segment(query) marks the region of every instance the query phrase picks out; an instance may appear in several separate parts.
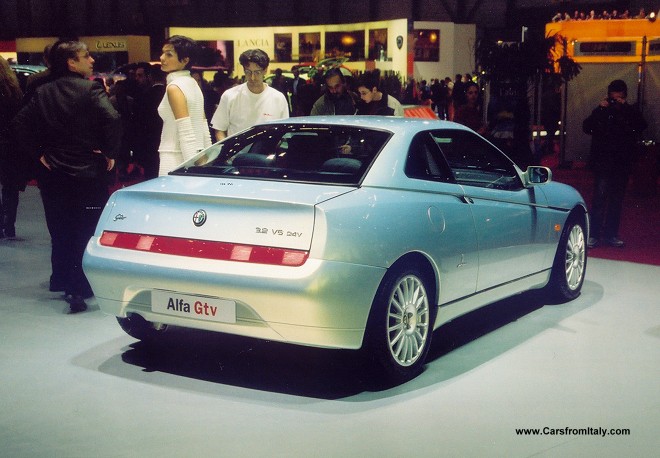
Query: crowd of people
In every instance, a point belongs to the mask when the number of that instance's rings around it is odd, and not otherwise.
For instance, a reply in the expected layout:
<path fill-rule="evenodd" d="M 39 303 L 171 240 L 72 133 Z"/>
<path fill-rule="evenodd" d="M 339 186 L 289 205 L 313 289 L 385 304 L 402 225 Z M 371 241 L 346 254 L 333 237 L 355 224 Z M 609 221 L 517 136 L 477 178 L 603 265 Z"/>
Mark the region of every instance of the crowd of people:
<path fill-rule="evenodd" d="M 615 20 L 619 19 L 623 20 L 628 19 L 654 19 L 658 14 L 654 11 L 647 13 L 645 8 L 640 8 L 637 14 L 632 13 L 627 9 L 620 11 L 614 8 L 612 11 L 604 10 L 602 12 L 598 13 L 593 9 L 588 12 L 574 10 L 572 15 L 568 12 L 557 12 L 552 18 L 552 22 L 574 21 L 587 20 Z"/>
<path fill-rule="evenodd" d="M 463 113 L 456 118 L 455 114 L 457 109 L 468 103 L 467 93 L 468 87 L 476 87 L 476 96 L 470 100 L 474 112 L 481 110 L 481 90 L 475 81 L 476 77 L 469 73 L 456 75 L 454 81 L 450 76 L 443 79 L 422 80 L 418 81 L 411 77 L 399 90 L 388 88 L 385 80 L 378 70 L 364 72 L 354 76 L 347 76 L 338 68 L 330 68 L 325 72 L 303 80 L 294 66 L 293 73 L 294 79 L 288 81 L 281 75 L 281 69 L 274 70 L 276 75 L 271 85 L 291 100 L 291 116 L 318 115 L 366 115 L 370 114 L 404 116 L 403 107 L 407 105 L 427 105 L 438 118 L 464 123 Z M 466 125 L 478 131 L 483 131 L 483 125 L 475 123 L 477 116 L 471 116 L 471 123 Z"/>
<path fill-rule="evenodd" d="M 417 83 L 411 78 L 404 89 L 403 99 L 405 104 L 417 104 L 428 105 L 437 114 L 438 118 L 458 122 L 467 125 L 477 131 L 483 131 L 482 121 L 477 122 L 477 116 L 471 117 L 470 122 L 466 123 L 464 107 L 469 101 L 474 110 L 481 111 L 481 92 L 476 82 L 477 77 L 469 73 L 456 74 L 454 79 L 448 76 L 443 79 L 432 79 L 429 85 L 425 79 Z M 467 92 L 469 88 L 476 88 L 475 96 L 468 100 Z M 457 114 L 460 108 L 461 113 Z"/>
<path fill-rule="evenodd" d="M 86 243 L 92 235 L 115 180 L 149 179 L 165 175 L 210 145 L 258 123 L 295 116 L 369 115 L 404 116 L 404 105 L 427 105 L 440 118 L 461 123 L 495 141 L 510 142 L 516 133 L 503 126 L 514 115 L 503 108 L 503 117 L 495 113 L 487 125 L 481 106 L 481 90 L 471 74 L 417 82 L 412 78 L 399 90 L 392 90 L 376 69 L 350 78 L 336 67 L 304 80 L 295 67 L 292 79 L 285 79 L 278 68 L 271 83 L 266 84 L 270 63 L 269 55 L 261 49 L 246 50 L 238 57 L 245 76 L 242 82 L 220 71 L 209 84 L 193 67 L 199 48 L 194 40 L 183 36 L 172 36 L 164 42 L 159 66 L 143 62 L 126 66 L 121 79 L 94 77 L 94 59 L 84 43 L 76 40 L 60 40 L 44 51 L 48 69 L 30 78 L 23 93 L 7 61 L 0 57 L 0 177 L 2 184 L 0 207 L 0 237 L 14 238 L 19 194 L 30 180 L 36 180 L 39 187 L 52 244 L 50 291 L 62 291 L 72 313 L 87 310 L 86 299 L 94 295 L 81 268 Z M 618 107 L 629 144 L 646 125 L 625 102 L 626 90 L 618 83 L 610 87 L 608 97 L 585 123 L 585 131 L 594 137 L 594 144 L 605 144 L 593 151 L 621 150 L 628 146 L 606 139 L 616 129 L 607 123 L 613 118 L 602 110 L 609 105 Z M 611 169 L 599 172 L 593 246 L 602 235 L 610 245 L 623 246 L 617 235 L 622 189 L 621 180 L 615 181 Z M 525 148 L 529 147 L 528 136 L 522 136 Z M 627 121 L 635 118 L 634 126 L 628 126 Z"/>

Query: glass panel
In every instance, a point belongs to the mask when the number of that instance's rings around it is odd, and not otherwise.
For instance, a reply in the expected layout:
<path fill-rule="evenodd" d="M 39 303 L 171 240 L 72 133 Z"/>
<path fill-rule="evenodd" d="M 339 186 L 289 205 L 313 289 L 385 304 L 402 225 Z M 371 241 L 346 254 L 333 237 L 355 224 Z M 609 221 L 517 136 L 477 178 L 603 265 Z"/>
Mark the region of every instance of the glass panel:
<path fill-rule="evenodd" d="M 307 182 L 356 185 L 360 183 L 369 167 L 389 138 L 391 133 L 376 130 L 339 126 L 312 125 L 291 124 L 293 125 L 258 126 L 207 149 L 175 171 L 172 174 L 204 176 L 225 176 Z"/>
<path fill-rule="evenodd" d="M 373 29 L 369 31 L 369 60 L 383 61 L 387 60 L 387 29 Z"/>
<path fill-rule="evenodd" d="M 353 60 L 364 60 L 365 38 L 365 34 L 364 29 L 360 31 L 344 32 L 326 32 L 325 37 L 326 41 L 325 45 L 326 57 L 347 57 Z"/>
<path fill-rule="evenodd" d="M 512 190 L 521 188 L 522 184 L 514 165 L 505 155 L 478 135 L 468 131 L 449 131 L 436 131 L 431 135 L 447 160 L 454 178 L 458 184 L 499 189 Z"/>
<path fill-rule="evenodd" d="M 318 62 L 320 59 L 320 50 L 321 44 L 320 31 L 315 33 L 299 33 L 299 62 Z"/>
<path fill-rule="evenodd" d="M 441 59 L 439 53 L 440 47 L 440 31 L 436 29 L 431 30 L 429 29 L 414 30 L 414 59 L 418 62 L 437 62 Z"/>
<path fill-rule="evenodd" d="M 275 57 L 274 62 L 292 62 L 292 33 L 286 33 L 284 34 L 274 34 L 275 43 L 274 56 Z"/>
<path fill-rule="evenodd" d="M 408 177 L 413 178 L 437 181 L 449 182 L 453 181 L 452 174 L 448 169 L 445 161 L 441 156 L 438 146 L 433 141 L 428 133 L 420 133 L 412 141 L 410 147 L 405 168 L 405 172 Z"/>

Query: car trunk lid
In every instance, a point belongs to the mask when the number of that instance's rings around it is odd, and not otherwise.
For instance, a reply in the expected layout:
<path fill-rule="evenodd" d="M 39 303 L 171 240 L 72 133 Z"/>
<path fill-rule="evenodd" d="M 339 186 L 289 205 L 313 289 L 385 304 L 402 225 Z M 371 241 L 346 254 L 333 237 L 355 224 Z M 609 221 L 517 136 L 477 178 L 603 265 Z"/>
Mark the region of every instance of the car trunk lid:
<path fill-rule="evenodd" d="M 353 187 L 312 184 L 232 179 L 177 177 L 170 177 L 153 180 L 120 190 L 113 195 L 113 202 L 105 211 L 105 219 L 100 225 L 104 231 L 161 236 L 179 239 L 225 242 L 237 244 L 305 250 L 310 248 L 314 224 L 314 205 L 351 191 Z"/>

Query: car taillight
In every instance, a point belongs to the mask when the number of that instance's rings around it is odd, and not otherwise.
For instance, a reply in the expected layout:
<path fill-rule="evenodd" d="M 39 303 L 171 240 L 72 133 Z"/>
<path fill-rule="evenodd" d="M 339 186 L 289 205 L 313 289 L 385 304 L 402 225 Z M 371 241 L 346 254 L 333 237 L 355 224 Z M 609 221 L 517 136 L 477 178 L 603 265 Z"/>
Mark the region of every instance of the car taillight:
<path fill-rule="evenodd" d="M 210 259 L 235 261 L 273 265 L 302 266 L 306 261 L 310 252 L 300 250 L 229 243 L 225 242 L 209 241 L 143 234 L 104 231 L 100 239 L 101 245 L 110 247 L 180 256 Z"/>

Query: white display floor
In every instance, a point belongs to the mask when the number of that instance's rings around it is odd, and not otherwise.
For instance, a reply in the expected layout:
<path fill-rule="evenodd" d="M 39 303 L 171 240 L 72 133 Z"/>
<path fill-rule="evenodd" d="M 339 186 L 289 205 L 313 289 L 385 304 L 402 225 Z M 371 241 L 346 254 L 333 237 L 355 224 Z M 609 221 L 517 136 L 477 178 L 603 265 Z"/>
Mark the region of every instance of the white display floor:
<path fill-rule="evenodd" d="M 657 456 L 660 443 L 660 267 L 590 258 L 582 296 L 568 304 L 547 306 L 541 296 L 525 295 L 489 306 L 440 328 L 435 334 L 431 360 L 422 376 L 408 383 L 385 390 L 371 383 L 353 353 L 295 347 L 194 331 L 176 330 L 161 351 L 153 353 L 122 332 L 113 317 L 102 314 L 92 298 L 89 312 L 70 316 L 60 294 L 47 292 L 50 246 L 37 189 L 30 187 L 21 196 L 17 229 L 20 240 L 0 242 L 0 454 L 4 457 L 153 457 L 173 456 L 274 457 L 395 457 L 428 456 L 480 457 Z M 551 435 L 518 435 L 517 428 L 537 428 Z M 576 435 L 578 429 L 589 433 L 604 427 L 608 435 Z"/>

